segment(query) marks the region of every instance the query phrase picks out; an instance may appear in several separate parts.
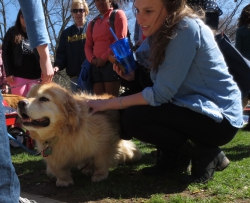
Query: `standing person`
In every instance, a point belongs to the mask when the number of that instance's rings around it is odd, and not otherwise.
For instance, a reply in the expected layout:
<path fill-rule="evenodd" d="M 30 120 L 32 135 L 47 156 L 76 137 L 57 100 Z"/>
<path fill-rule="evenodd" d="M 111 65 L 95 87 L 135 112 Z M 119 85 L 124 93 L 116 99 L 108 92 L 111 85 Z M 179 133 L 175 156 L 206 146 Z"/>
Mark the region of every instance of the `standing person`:
<path fill-rule="evenodd" d="M 248 5 L 244 7 L 238 20 L 238 27 L 236 31 L 235 47 L 244 57 L 250 61 L 250 4 L 248 4 Z M 243 109 L 248 103 L 248 94 L 247 96 L 243 96 L 242 101 L 243 105 Z"/>
<path fill-rule="evenodd" d="M 220 17 L 223 13 L 221 9 L 218 6 L 216 2 L 216 0 L 187 0 L 188 5 L 193 8 L 193 9 L 199 11 L 197 10 L 203 9 L 205 12 L 205 22 L 211 29 L 218 30 L 219 20 L 219 15 Z"/>
<path fill-rule="evenodd" d="M 233 139 L 238 130 L 243 124 L 241 100 L 241 92 L 229 72 L 223 57 L 214 39 L 213 33 L 186 4 L 186 0 L 173 1 L 167 0 L 134 0 L 137 21 L 141 27 L 144 35 L 149 38 L 151 78 L 154 83 L 152 87 L 147 87 L 138 93 L 127 96 L 105 100 L 87 101 L 93 113 L 110 109 L 123 109 L 121 114 L 122 136 L 129 136 L 156 145 L 158 153 L 157 162 L 155 166 L 143 169 L 143 173 L 150 175 L 165 171 L 176 170 L 179 164 L 178 160 L 180 156 L 185 156 L 192 161 L 191 174 L 181 180 L 186 183 L 204 183 L 211 179 L 216 169 L 223 170 L 229 165 L 229 161 L 219 146 L 225 145 Z M 118 67 L 114 64 L 114 69 L 120 74 Z"/>
<path fill-rule="evenodd" d="M 7 81 L 10 86 L 12 93 L 17 95 L 26 96 L 32 85 L 39 83 L 39 79 L 41 78 L 41 69 L 39 63 L 39 55 L 36 49 L 32 49 L 27 35 L 25 21 L 21 9 L 20 9 L 18 13 L 15 25 L 8 30 L 4 37 L 3 44 L 3 61 L 7 79 Z"/>
<path fill-rule="evenodd" d="M 238 27 L 236 31 L 236 33 L 235 46 L 240 53 L 246 58 L 249 60 L 250 60 L 250 4 L 248 4 L 248 5 L 244 7 L 238 20 Z"/>
<path fill-rule="evenodd" d="M 66 67 L 66 73 L 70 78 L 72 82 L 71 87 L 72 92 L 77 92 L 77 85 L 73 84 L 77 83 L 78 79 L 81 69 L 81 65 L 86 58 L 84 48 L 86 37 L 87 26 L 88 22 L 86 18 L 89 12 L 88 4 L 84 0 L 73 0 L 71 6 L 71 13 L 75 23 L 63 31 L 61 35 L 59 45 L 56 54 L 56 59 L 54 65 L 55 71 L 62 70 Z"/>
<path fill-rule="evenodd" d="M 88 60 L 91 64 L 92 72 L 93 92 L 99 95 L 105 93 L 111 94 L 117 97 L 119 93 L 120 83 L 119 77 L 113 69 L 113 65 L 109 62 L 108 57 L 113 54 L 109 46 L 116 41 L 110 30 L 109 18 L 113 10 L 113 4 L 115 3 L 110 0 L 94 0 L 95 4 L 100 13 L 94 20 L 95 22 L 93 26 L 93 19 L 89 24 L 87 30 L 87 37 L 85 47 L 85 53 Z M 114 25 L 116 34 L 118 39 L 121 39 L 127 36 L 127 19 L 125 13 L 121 10 L 117 10 L 115 16 L 115 20 Z"/>
<path fill-rule="evenodd" d="M 2 55 L 2 44 L 0 44 L 0 89 L 3 91 L 0 91 L 4 94 L 5 94 L 9 93 L 9 89 L 7 83 L 5 70 L 3 66 Z"/>
<path fill-rule="evenodd" d="M 42 4 L 40 0 L 30 0 L 28 4 L 26 0 L 19 0 L 26 22 L 27 26 L 27 31 L 29 36 L 30 42 L 31 47 L 37 48 L 40 58 L 40 66 L 42 70 L 42 82 L 45 83 L 51 82 L 54 74 L 53 68 L 50 60 L 49 53 L 48 44 L 50 43 L 47 31 L 45 24 L 44 13 L 43 14 Z M 2 104 L 0 107 L 0 137 L 1 141 L 0 148 L 0 175 L 1 179 L 0 184 L 0 203 L 35 203 L 35 201 L 26 199 L 20 197 L 20 184 L 14 168 L 11 161 L 10 148 L 5 122 L 5 115 L 4 110 Z M 0 103 L 2 103 L 2 94 L 0 94 Z"/>

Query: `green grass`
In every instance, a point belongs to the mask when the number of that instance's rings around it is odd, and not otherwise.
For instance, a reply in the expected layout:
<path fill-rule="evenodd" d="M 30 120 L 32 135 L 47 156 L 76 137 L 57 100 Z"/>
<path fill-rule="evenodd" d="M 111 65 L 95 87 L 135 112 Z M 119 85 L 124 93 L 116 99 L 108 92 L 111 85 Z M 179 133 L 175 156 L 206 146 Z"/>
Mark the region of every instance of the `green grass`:
<path fill-rule="evenodd" d="M 20 180 L 22 191 L 42 195 L 62 201 L 73 202 L 86 202 L 90 201 L 103 202 L 122 202 L 127 203 L 131 202 L 150 203 L 162 203 L 166 202 L 175 203 L 204 203 L 219 203 L 224 202 L 229 203 L 237 202 L 241 203 L 250 202 L 250 132 L 246 131 L 240 130 L 232 142 L 222 147 L 223 150 L 231 162 L 229 167 L 225 170 L 221 172 L 215 172 L 214 179 L 205 184 L 200 184 L 184 185 L 179 183 L 177 174 L 167 174 L 163 176 L 155 177 L 147 177 L 142 175 L 139 170 L 144 167 L 154 164 L 155 158 L 150 155 L 150 152 L 155 149 L 152 145 L 140 143 L 139 141 L 135 141 L 144 154 L 141 160 L 137 163 L 129 165 L 120 165 L 116 168 L 110 171 L 108 179 L 97 183 L 92 183 L 89 177 L 85 176 L 77 169 L 72 169 L 72 176 L 75 182 L 74 186 L 67 188 L 57 188 L 55 185 L 55 178 L 48 177 L 45 173 L 45 165 L 40 156 L 28 155 L 22 148 L 17 148 L 11 149 L 13 163 Z"/>

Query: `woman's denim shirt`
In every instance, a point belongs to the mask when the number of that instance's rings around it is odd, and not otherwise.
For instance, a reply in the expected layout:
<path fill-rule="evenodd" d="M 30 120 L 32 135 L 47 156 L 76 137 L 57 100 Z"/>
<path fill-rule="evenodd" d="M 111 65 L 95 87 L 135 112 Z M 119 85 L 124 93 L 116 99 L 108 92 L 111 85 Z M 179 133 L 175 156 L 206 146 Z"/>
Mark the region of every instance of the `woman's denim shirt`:
<path fill-rule="evenodd" d="M 232 126 L 239 128 L 243 126 L 243 120 L 241 98 L 241 94 L 237 85 L 228 71 L 228 68 L 220 51 L 214 39 L 212 31 L 199 19 L 185 18 L 179 23 L 176 35 L 170 42 L 165 51 L 165 60 L 159 67 L 157 72 L 151 70 L 151 78 L 154 83 L 153 87 L 147 87 L 141 92 L 144 98 L 151 106 L 158 106 L 164 103 L 171 102 L 179 106 L 188 108 L 194 111 L 208 116 L 217 122 L 221 122 L 224 116 L 230 122 Z"/>

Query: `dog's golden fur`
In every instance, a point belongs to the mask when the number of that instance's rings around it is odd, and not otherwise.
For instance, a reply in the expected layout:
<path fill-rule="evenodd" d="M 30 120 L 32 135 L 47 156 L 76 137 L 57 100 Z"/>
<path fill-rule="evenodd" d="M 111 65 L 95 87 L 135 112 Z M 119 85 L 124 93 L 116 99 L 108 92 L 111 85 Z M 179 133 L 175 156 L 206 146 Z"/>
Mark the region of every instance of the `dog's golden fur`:
<path fill-rule="evenodd" d="M 25 99 L 25 97 L 19 95 L 11 94 L 2 94 L 3 98 L 9 106 L 15 109 L 17 109 L 17 105 L 19 101 Z"/>
<path fill-rule="evenodd" d="M 104 95 L 100 96 L 83 94 L 73 94 L 55 83 L 50 83 L 42 85 L 36 85 L 32 87 L 25 100 L 19 102 L 18 109 L 18 115 L 22 118 L 24 127 L 29 130 L 31 137 L 36 140 L 38 150 L 41 151 L 46 147 L 42 144 L 45 142 L 52 145 L 52 155 L 43 158 L 47 164 L 47 173 L 54 175 L 57 179 L 56 186 L 67 186 L 73 183 L 70 173 L 70 169 L 74 166 L 81 167 L 84 174 L 91 174 L 93 183 L 102 180 L 108 177 L 108 170 L 112 167 L 116 167 L 118 163 L 122 163 L 136 161 L 141 158 L 141 153 L 132 141 L 126 141 L 119 138 L 120 127 L 119 122 L 119 113 L 116 109 L 92 114 L 86 104 L 86 101 L 90 99 L 108 99 L 111 95 Z M 54 141 L 56 137 L 59 141 Z"/>

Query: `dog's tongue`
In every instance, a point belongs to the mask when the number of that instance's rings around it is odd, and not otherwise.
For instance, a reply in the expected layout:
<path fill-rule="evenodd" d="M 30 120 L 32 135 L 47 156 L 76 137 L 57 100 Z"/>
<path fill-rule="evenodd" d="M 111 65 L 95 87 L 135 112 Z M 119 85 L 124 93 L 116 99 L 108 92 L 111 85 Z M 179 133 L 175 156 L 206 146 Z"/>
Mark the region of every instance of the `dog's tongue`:
<path fill-rule="evenodd" d="M 22 121 L 25 122 L 34 122 L 32 121 L 38 122 L 42 122 L 46 120 L 45 118 L 44 118 L 33 120 L 30 118 L 22 118 Z"/>
<path fill-rule="evenodd" d="M 25 122 L 31 122 L 32 121 L 31 118 L 22 118 L 22 121 Z"/>

